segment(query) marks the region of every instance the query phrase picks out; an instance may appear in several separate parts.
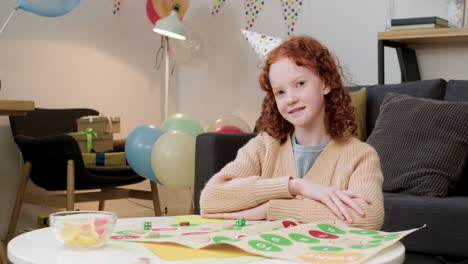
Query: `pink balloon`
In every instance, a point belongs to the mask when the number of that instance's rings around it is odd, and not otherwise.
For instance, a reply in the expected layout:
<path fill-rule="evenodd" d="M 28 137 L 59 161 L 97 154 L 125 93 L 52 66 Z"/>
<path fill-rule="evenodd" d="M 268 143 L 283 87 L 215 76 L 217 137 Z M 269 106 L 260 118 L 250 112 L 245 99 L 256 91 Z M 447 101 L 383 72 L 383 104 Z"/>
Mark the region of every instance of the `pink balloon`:
<path fill-rule="evenodd" d="M 147 0 L 146 7 L 146 11 L 148 18 L 153 25 L 157 22 L 156 21 L 160 19 L 160 18 L 156 12 L 153 5 L 152 0 Z"/>
<path fill-rule="evenodd" d="M 214 132 L 219 133 L 245 133 L 244 131 L 237 127 L 235 126 L 225 125 L 216 129 Z"/>

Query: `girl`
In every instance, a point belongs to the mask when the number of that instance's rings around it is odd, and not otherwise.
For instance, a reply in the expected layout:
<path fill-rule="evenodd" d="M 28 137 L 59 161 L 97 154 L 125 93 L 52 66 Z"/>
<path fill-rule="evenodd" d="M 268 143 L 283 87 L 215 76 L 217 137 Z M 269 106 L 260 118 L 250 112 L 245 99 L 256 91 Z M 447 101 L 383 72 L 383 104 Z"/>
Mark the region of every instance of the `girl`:
<path fill-rule="evenodd" d="M 260 86 L 266 93 L 263 103 L 261 116 L 257 123 L 257 127 L 262 132 L 240 149 L 235 160 L 228 164 L 209 180 L 201 194 L 200 203 L 202 216 L 213 218 L 245 218 L 249 220 L 276 220 L 290 218 L 303 222 L 331 222 L 340 220 L 350 225 L 368 229 L 380 229 L 383 223 L 384 215 L 382 186 L 383 180 L 378 154 L 371 146 L 352 137 L 356 132 L 354 113 L 349 95 L 342 82 L 338 68 L 333 57 L 323 45 L 311 37 L 302 36 L 289 39 L 268 53 L 260 78 Z"/>

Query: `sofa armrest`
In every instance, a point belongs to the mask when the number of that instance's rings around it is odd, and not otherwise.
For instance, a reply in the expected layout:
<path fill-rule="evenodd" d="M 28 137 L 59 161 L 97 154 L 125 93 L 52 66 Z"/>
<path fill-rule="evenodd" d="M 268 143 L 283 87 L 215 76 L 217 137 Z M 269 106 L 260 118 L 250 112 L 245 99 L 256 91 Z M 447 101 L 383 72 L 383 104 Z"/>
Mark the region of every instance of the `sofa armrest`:
<path fill-rule="evenodd" d="M 204 133 L 197 136 L 196 141 L 195 170 L 194 197 L 194 203 L 195 213 L 199 215 L 200 211 L 199 204 L 200 194 L 208 180 L 216 173 L 223 168 L 226 164 L 235 159 L 238 149 L 247 143 L 251 139 L 257 135 L 253 133 Z"/>

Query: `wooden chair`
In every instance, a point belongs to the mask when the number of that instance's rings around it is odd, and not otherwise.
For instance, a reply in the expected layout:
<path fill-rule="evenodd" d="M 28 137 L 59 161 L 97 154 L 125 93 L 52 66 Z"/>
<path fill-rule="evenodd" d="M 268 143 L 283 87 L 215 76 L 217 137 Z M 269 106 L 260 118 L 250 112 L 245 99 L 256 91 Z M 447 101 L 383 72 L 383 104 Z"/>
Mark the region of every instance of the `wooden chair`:
<path fill-rule="evenodd" d="M 3 241 L 0 240 L 0 264 L 7 264 L 6 252 L 3 244 Z"/>
<path fill-rule="evenodd" d="M 158 191 L 156 183 L 151 182 L 151 191 L 123 188 L 119 186 L 137 183 L 146 180 L 134 172 L 129 166 L 117 167 L 95 166 L 90 167 L 85 166 L 82 157 L 78 144 L 75 139 L 66 133 L 75 132 L 77 128 L 76 119 L 89 115 L 98 115 L 98 112 L 92 109 L 45 109 L 37 108 L 24 117 L 10 117 L 10 124 L 15 142 L 18 146 L 23 156 L 24 166 L 20 180 L 14 208 L 12 213 L 6 238 L 6 242 L 12 239 L 15 234 L 19 214 L 23 202 L 52 207 L 65 208 L 70 211 L 74 209 L 74 204 L 84 202 L 99 201 L 98 210 L 104 210 L 106 200 L 133 198 L 153 200 L 155 216 L 161 215 Z M 26 193 L 25 189 L 30 179 L 36 185 L 48 191 L 65 191 L 58 194 L 54 193 L 40 194 Z M 83 190 L 95 190 L 90 192 L 76 192 Z"/>

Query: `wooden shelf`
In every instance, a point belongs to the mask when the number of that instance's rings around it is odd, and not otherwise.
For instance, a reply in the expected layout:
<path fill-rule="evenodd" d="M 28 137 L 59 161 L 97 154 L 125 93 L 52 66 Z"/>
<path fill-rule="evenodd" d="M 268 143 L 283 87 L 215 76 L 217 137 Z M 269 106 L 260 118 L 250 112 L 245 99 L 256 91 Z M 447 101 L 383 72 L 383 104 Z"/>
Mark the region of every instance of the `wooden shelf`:
<path fill-rule="evenodd" d="M 409 44 L 416 43 L 449 43 L 464 42 L 468 42 L 468 27 L 464 27 L 460 28 L 448 28 L 426 29 L 405 30 L 382 32 L 378 32 L 378 40 L 388 40 L 401 43 L 405 43 Z"/>
<path fill-rule="evenodd" d="M 32 111 L 35 109 L 34 102 L 32 101 L 27 101 L 7 100 L 0 100 L 0 115 L 18 115 L 23 116 L 21 115 L 26 115 L 28 111 Z"/>

